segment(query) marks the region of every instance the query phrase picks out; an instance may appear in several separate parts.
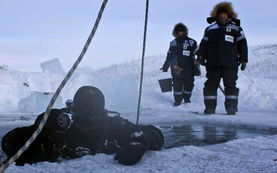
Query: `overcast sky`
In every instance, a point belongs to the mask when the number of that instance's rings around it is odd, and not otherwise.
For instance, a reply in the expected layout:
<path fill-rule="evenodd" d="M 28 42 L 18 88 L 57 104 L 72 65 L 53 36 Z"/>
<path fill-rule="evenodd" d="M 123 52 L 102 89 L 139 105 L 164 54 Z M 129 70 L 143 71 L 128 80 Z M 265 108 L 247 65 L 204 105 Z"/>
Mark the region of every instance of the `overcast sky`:
<path fill-rule="evenodd" d="M 40 63 L 53 58 L 58 57 L 62 63 L 63 67 L 68 70 L 80 53 L 93 25 L 102 1 L 100 0 L 46 0 L 42 1 L 34 0 L 0 0 L 0 65 L 6 65 L 10 68 L 15 69 L 36 71 L 40 70 Z M 109 0 L 101 22 L 94 38 L 81 66 L 89 66 L 95 69 L 112 64 L 119 63 L 141 58 L 142 41 L 144 18 L 145 4 L 145 0 Z M 215 0 L 150 0 L 149 19 L 147 38 L 146 56 L 166 54 L 170 42 L 173 38 L 171 34 L 174 25 L 179 22 L 183 22 L 189 29 L 189 36 L 200 42 L 204 30 L 207 25 L 206 18 L 216 3 L 221 1 Z M 242 26 L 245 32 L 249 45 L 272 44 L 277 43 L 277 14 L 276 10 L 277 0 L 233 0 L 232 3 L 241 20 Z"/>

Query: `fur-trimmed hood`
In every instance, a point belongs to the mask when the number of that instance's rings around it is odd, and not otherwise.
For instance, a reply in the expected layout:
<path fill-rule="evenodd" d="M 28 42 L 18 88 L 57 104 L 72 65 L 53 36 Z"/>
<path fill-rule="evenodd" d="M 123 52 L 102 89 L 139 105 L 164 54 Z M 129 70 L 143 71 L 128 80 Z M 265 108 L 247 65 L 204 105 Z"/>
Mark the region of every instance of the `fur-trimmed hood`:
<path fill-rule="evenodd" d="M 234 10 L 231 2 L 225 2 L 227 1 L 216 4 L 212 11 L 211 10 L 210 16 L 213 17 L 217 17 L 217 16 L 219 12 L 223 12 L 223 11 L 228 13 L 230 17 L 236 19 L 238 15 L 237 14 Z"/>
<path fill-rule="evenodd" d="M 183 31 L 184 33 L 185 31 L 185 36 L 188 36 L 188 30 L 187 26 L 182 23 L 177 23 L 174 27 L 173 32 L 172 30 L 172 35 L 175 37 L 177 37 L 177 32 Z"/>
<path fill-rule="evenodd" d="M 217 19 L 218 14 L 221 12 L 227 12 L 229 16 L 232 20 L 233 21 L 238 25 L 240 25 L 240 20 L 238 19 L 237 18 L 238 15 L 237 14 L 234 10 L 231 2 L 225 2 L 227 1 L 216 4 L 212 11 L 211 10 L 210 16 L 212 17 L 208 17 L 207 20 L 208 23 L 212 23 L 216 21 Z"/>

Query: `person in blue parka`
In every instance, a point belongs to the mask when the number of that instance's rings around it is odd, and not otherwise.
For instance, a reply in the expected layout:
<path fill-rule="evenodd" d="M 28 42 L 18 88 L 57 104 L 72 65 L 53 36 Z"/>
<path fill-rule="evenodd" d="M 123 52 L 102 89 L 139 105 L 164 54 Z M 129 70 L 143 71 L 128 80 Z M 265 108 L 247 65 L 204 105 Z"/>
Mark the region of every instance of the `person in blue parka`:
<path fill-rule="evenodd" d="M 168 51 L 167 56 L 162 68 L 163 72 L 167 72 L 169 67 L 171 67 L 171 73 L 173 80 L 174 103 L 174 106 L 179 106 L 184 99 L 184 103 L 189 103 L 192 101 L 190 100 L 194 84 L 194 75 L 200 75 L 200 70 L 196 63 L 195 57 L 195 53 L 197 49 L 197 42 L 193 39 L 188 36 L 188 29 L 183 23 L 179 23 L 175 25 L 172 33 L 175 38 L 174 40 L 170 42 L 170 46 Z"/>
<path fill-rule="evenodd" d="M 234 12 L 232 4 L 228 2 L 222 2 L 217 4 L 211 12 L 211 16 L 207 18 L 207 22 L 210 24 L 205 30 L 203 38 L 201 41 L 199 49 L 196 54 L 199 55 L 199 62 L 206 67 L 207 75 L 206 73 L 207 81 L 205 82 L 205 86 L 203 90 L 205 107 L 204 114 L 214 114 L 216 109 L 217 101 L 217 89 L 219 86 L 222 77 L 225 90 L 225 108 L 228 115 L 235 115 L 237 110 L 238 102 L 239 88 L 236 87 L 236 82 L 238 78 L 238 67 L 241 63 L 241 71 L 245 70 L 248 59 L 248 50 L 246 38 L 243 30 L 240 25 L 240 21 L 237 17 L 237 14 Z"/>

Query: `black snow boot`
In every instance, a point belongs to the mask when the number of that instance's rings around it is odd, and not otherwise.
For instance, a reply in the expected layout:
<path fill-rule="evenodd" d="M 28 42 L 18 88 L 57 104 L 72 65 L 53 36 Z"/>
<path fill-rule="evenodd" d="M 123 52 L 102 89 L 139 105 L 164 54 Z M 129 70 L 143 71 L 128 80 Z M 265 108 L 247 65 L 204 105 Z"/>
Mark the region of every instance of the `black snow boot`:
<path fill-rule="evenodd" d="M 191 98 L 191 94 L 183 94 L 184 103 L 191 103 L 190 96 Z"/>
<path fill-rule="evenodd" d="M 175 101 L 173 105 L 177 107 L 177 106 L 181 105 L 181 101 Z"/>
<path fill-rule="evenodd" d="M 215 110 L 213 109 L 205 109 L 204 112 L 204 114 L 208 115 L 215 114 Z"/>
<path fill-rule="evenodd" d="M 234 109 L 229 109 L 231 110 L 227 110 L 227 115 L 236 115 L 236 110 Z"/>
<path fill-rule="evenodd" d="M 191 103 L 191 100 L 189 99 L 184 99 L 184 103 Z"/>
<path fill-rule="evenodd" d="M 204 114 L 214 114 L 215 112 L 215 111 L 217 104 L 217 90 L 209 90 L 204 88 L 203 90 L 204 96 L 204 102 L 206 109 L 205 107 Z"/>
<path fill-rule="evenodd" d="M 174 95 L 174 99 L 175 103 L 174 101 L 174 106 L 179 106 L 181 104 L 183 97 L 182 99 L 182 94 L 177 94 L 179 95 L 175 94 Z"/>
<path fill-rule="evenodd" d="M 225 89 L 225 108 L 228 115 L 235 115 L 238 110 L 237 108 L 238 104 L 238 99 L 239 89 L 236 88 L 236 89 L 231 90 Z"/>

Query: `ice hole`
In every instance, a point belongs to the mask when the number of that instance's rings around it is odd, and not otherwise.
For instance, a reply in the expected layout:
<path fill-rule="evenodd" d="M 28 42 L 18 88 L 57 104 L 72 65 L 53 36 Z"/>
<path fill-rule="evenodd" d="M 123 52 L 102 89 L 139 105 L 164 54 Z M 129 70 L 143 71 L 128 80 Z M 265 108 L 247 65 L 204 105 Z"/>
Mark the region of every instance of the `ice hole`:
<path fill-rule="evenodd" d="M 236 139 L 249 138 L 261 136 L 277 135 L 277 129 L 265 130 L 245 128 L 236 127 L 232 127 L 212 125 L 207 125 L 192 123 L 194 124 L 174 125 L 160 125 L 159 127 L 162 131 L 164 135 L 165 141 L 164 148 L 172 148 L 191 145 L 196 146 L 201 146 L 217 144 L 226 142 L 231 141 Z"/>

